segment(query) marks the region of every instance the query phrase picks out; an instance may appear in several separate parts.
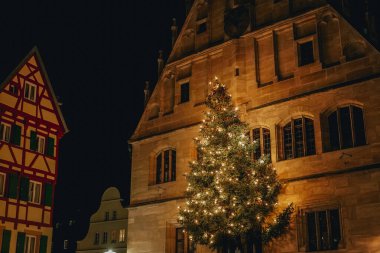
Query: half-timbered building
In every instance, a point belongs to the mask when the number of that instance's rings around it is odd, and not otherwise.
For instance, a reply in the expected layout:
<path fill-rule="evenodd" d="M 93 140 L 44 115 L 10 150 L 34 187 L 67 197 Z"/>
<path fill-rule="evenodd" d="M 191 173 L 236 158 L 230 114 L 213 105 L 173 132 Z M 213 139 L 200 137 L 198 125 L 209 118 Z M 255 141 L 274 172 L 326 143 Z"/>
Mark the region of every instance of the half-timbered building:
<path fill-rule="evenodd" d="M 56 182 L 59 141 L 68 130 L 63 117 L 56 97 L 37 48 L 33 48 L 9 76 L 0 85 L 0 244 L 2 253 L 51 253 L 53 208 L 54 206 L 54 191 Z"/>

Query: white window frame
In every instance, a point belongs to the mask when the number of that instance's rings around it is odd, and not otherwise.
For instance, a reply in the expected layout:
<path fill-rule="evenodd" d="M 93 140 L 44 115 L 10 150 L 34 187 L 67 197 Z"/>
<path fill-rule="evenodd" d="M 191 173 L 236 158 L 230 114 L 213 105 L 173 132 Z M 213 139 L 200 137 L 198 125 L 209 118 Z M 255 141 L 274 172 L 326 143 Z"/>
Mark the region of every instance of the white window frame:
<path fill-rule="evenodd" d="M 24 98 L 30 101 L 34 102 L 36 101 L 37 87 L 36 85 L 26 81 L 24 87 Z M 32 94 L 32 90 L 35 91 Z M 33 89 L 34 87 L 34 90 Z"/>
<path fill-rule="evenodd" d="M 66 239 L 65 238 L 63 245 L 63 249 L 66 250 L 68 249 L 69 241 Z"/>
<path fill-rule="evenodd" d="M 37 152 L 43 154 L 44 154 L 45 150 L 46 141 L 44 140 L 46 140 L 45 137 L 38 135 L 37 136 Z"/>
<path fill-rule="evenodd" d="M 0 137 L 0 141 L 10 142 L 11 132 L 11 125 L 3 122 L 1 122 L 0 125 L 1 125 L 0 130 L 1 128 Z"/>
<path fill-rule="evenodd" d="M 121 242 L 125 242 L 125 234 L 126 230 L 124 229 L 120 229 L 119 232 L 119 240 L 117 241 Z"/>
<path fill-rule="evenodd" d="M 37 237 L 33 235 L 26 234 L 25 240 L 24 253 L 36 253 L 36 249 Z M 33 245 L 32 243 L 33 241 Z"/>
<path fill-rule="evenodd" d="M 29 188 L 28 201 L 35 204 L 40 204 L 41 202 L 41 201 L 42 183 L 35 181 L 30 180 L 29 183 Z M 39 192 L 36 192 L 36 186 L 39 186 Z"/>
<path fill-rule="evenodd" d="M 0 197 L 3 197 L 5 193 L 5 189 L 6 175 L 5 173 L 0 172 Z"/>

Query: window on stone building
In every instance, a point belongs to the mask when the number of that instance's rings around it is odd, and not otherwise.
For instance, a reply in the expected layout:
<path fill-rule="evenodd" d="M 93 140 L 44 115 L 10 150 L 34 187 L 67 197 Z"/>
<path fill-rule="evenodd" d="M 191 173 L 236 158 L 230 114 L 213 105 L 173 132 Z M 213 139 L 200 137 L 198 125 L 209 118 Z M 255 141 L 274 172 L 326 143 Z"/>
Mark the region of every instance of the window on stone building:
<path fill-rule="evenodd" d="M 322 131 L 325 135 L 324 138 L 325 144 L 324 146 L 326 151 L 331 151 L 361 146 L 366 144 L 365 128 L 364 123 L 363 110 L 359 107 L 351 105 L 348 106 L 340 107 L 335 111 L 331 113 L 327 116 L 327 129 L 322 129 Z"/>
<path fill-rule="evenodd" d="M 314 56 L 314 54 L 313 41 L 306 41 L 308 42 L 300 43 L 298 45 L 298 60 L 299 66 L 302 66 L 310 64 L 314 62 L 315 61 Z"/>
<path fill-rule="evenodd" d="M 112 215 L 112 219 L 115 220 L 117 219 L 117 212 L 115 211 L 113 211 Z"/>
<path fill-rule="evenodd" d="M 0 140 L 2 141 L 9 142 L 11 137 L 11 126 L 8 124 L 1 122 L 0 125 Z"/>
<path fill-rule="evenodd" d="M 301 118 L 293 119 L 287 124 L 282 128 L 282 143 L 283 147 L 282 157 L 284 160 L 296 158 L 310 155 L 314 155 L 316 152 L 315 148 L 314 127 L 313 120 L 308 118 L 302 117 Z"/>
<path fill-rule="evenodd" d="M 301 221 L 299 227 L 299 241 L 300 247 L 305 249 L 307 251 L 316 251 L 333 250 L 337 250 L 341 241 L 341 226 L 339 208 L 332 208 L 330 209 L 317 209 L 311 210 L 301 211 Z"/>
<path fill-rule="evenodd" d="M 107 232 L 103 232 L 102 244 L 106 244 L 108 240 L 108 233 Z"/>
<path fill-rule="evenodd" d="M 35 102 L 36 98 L 36 85 L 32 84 L 28 82 L 25 82 L 24 91 L 24 98 L 33 102 Z"/>
<path fill-rule="evenodd" d="M 5 173 L 1 173 L 0 171 L 0 195 L 1 197 L 4 196 L 5 190 L 5 183 L 6 175 Z"/>
<path fill-rule="evenodd" d="M 111 233 L 111 243 L 116 243 L 116 230 L 113 230 Z"/>
<path fill-rule="evenodd" d="M 207 28 L 207 20 L 206 19 L 204 20 L 200 21 L 197 23 L 197 27 L 196 31 L 198 35 L 199 34 L 206 32 Z"/>
<path fill-rule="evenodd" d="M 126 230 L 124 229 L 120 229 L 119 232 L 119 242 L 125 242 L 125 238 Z"/>
<path fill-rule="evenodd" d="M 257 147 L 257 148 L 254 152 L 253 156 L 255 160 L 257 160 L 263 155 L 268 155 L 270 156 L 271 151 L 270 134 L 270 130 L 266 128 L 253 128 L 250 134 L 251 141 L 252 140 L 256 143 Z"/>
<path fill-rule="evenodd" d="M 180 92 L 181 90 L 180 99 L 180 103 L 188 102 L 190 99 L 190 89 L 189 82 L 185 82 L 187 83 L 182 83 L 180 86 Z"/>
<path fill-rule="evenodd" d="M 161 152 L 156 156 L 156 184 L 164 183 L 177 180 L 176 179 L 176 151 L 173 149 L 169 149 Z"/>
<path fill-rule="evenodd" d="M 29 190 L 28 201 L 35 204 L 40 204 L 41 202 L 41 194 L 42 184 L 39 182 L 34 181 L 30 180 L 29 183 Z"/>
<path fill-rule="evenodd" d="M 100 236 L 98 232 L 95 233 L 94 244 L 97 245 L 98 245 L 100 240 Z"/>
<path fill-rule="evenodd" d="M 14 84 L 10 84 L 9 89 L 10 93 L 16 96 L 17 96 L 18 92 L 18 89 L 16 85 Z"/>
<path fill-rule="evenodd" d="M 190 240 L 186 232 L 185 232 L 183 227 L 178 227 L 174 224 L 167 224 L 166 233 L 166 248 L 165 252 L 168 253 L 194 253 L 195 251 L 195 246 Z"/>
<path fill-rule="evenodd" d="M 109 219 L 109 212 L 107 212 L 109 211 L 105 212 L 105 221 L 108 221 Z"/>

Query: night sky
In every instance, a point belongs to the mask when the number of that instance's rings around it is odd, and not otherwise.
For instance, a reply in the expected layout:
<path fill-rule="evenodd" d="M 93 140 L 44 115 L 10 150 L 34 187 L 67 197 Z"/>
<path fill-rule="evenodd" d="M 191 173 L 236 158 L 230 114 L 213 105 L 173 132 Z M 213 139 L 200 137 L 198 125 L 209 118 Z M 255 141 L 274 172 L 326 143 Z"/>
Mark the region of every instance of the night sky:
<path fill-rule="evenodd" d="M 161 0 L 139 1 L 117 0 L 103 1 L 93 0 L 57 1 L 45 0 L 24 2 L 12 1 L 0 1 L 0 32 L 0 78 L 2 82 L 34 46 L 38 47 L 57 96 L 63 104 L 61 108 L 70 131 L 60 142 L 58 176 L 55 200 L 55 221 L 61 221 L 70 218 L 78 219 L 80 229 L 86 233 L 89 215 L 96 211 L 102 193 L 108 186 L 117 186 L 121 192 L 122 197 L 128 201 L 130 186 L 130 161 L 127 142 L 136 126 L 143 110 L 143 92 L 145 80 L 150 80 L 153 88 L 157 78 L 157 53 L 159 49 L 164 49 L 166 59 L 171 46 L 171 29 L 172 17 L 176 17 L 179 25 L 183 24 L 185 13 L 184 0 Z"/>

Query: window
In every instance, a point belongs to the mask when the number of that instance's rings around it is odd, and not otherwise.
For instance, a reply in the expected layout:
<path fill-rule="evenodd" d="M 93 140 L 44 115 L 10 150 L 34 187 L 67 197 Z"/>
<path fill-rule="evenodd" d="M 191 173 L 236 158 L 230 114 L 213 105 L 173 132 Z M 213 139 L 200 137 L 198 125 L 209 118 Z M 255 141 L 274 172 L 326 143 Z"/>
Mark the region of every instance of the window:
<path fill-rule="evenodd" d="M 125 242 L 125 236 L 126 230 L 124 229 L 120 229 L 119 232 L 119 242 Z"/>
<path fill-rule="evenodd" d="M 100 240 L 99 237 L 100 239 L 99 233 L 97 232 L 95 233 L 94 244 L 97 245 L 98 245 Z"/>
<path fill-rule="evenodd" d="M 190 99 L 189 86 L 189 82 L 188 82 L 181 84 L 181 92 L 180 103 L 188 102 Z"/>
<path fill-rule="evenodd" d="M 28 233 L 25 237 L 25 248 L 24 253 L 36 253 L 36 236 L 28 235 Z"/>
<path fill-rule="evenodd" d="M 326 143 L 324 148 L 328 151 L 331 151 L 365 145 L 366 143 L 365 131 L 363 114 L 363 110 L 358 107 L 350 105 L 351 106 L 340 107 L 335 111 L 328 115 L 327 119 L 328 127 L 328 133 L 327 131 L 328 138 L 325 138 Z"/>
<path fill-rule="evenodd" d="M 307 118 L 301 117 L 303 118 L 298 118 L 293 120 L 284 126 L 282 130 L 283 132 L 283 159 L 287 160 L 288 159 L 296 158 L 310 155 L 314 155 L 316 153 L 315 146 L 314 133 L 314 129 L 313 120 Z"/>
<path fill-rule="evenodd" d="M 116 231 L 115 230 L 111 232 L 111 243 L 116 243 Z"/>
<path fill-rule="evenodd" d="M 341 238 L 341 227 L 339 209 L 337 208 L 333 208 L 325 210 L 314 210 L 306 211 L 302 212 L 302 226 L 300 229 L 301 234 L 299 243 L 301 244 L 300 246 L 305 248 L 306 251 L 315 251 L 330 250 L 334 250 L 338 249 Z"/>
<path fill-rule="evenodd" d="M 42 184 L 38 182 L 33 181 L 29 181 L 29 190 L 28 201 L 32 203 L 39 204 L 41 203 L 41 192 Z"/>
<path fill-rule="evenodd" d="M 24 98 L 26 98 L 28 100 L 35 102 L 36 98 L 36 87 L 35 85 L 28 82 L 25 82 L 24 94 Z"/>
<path fill-rule="evenodd" d="M 314 56 L 313 41 L 309 41 L 302 43 L 298 44 L 298 60 L 299 66 L 303 66 L 314 62 Z"/>
<path fill-rule="evenodd" d="M 105 221 L 108 221 L 109 219 L 109 212 L 107 212 L 109 211 L 105 212 Z"/>
<path fill-rule="evenodd" d="M 37 141 L 38 145 L 37 148 L 37 152 L 44 154 L 45 148 L 45 138 L 41 136 L 37 136 Z"/>
<path fill-rule="evenodd" d="M 108 233 L 107 232 L 103 232 L 103 238 L 102 243 L 105 244 L 107 243 L 108 237 Z"/>
<path fill-rule="evenodd" d="M 175 181 L 176 179 L 176 151 L 171 149 L 163 151 L 157 155 L 156 160 L 156 184 L 164 183 L 166 182 Z"/>
<path fill-rule="evenodd" d="M 64 240 L 63 247 L 64 250 L 67 250 L 69 245 L 69 241 L 68 240 Z"/>
<path fill-rule="evenodd" d="M 202 22 L 197 24 L 197 34 L 199 34 L 204 33 L 207 29 L 207 22 L 205 21 Z"/>
<path fill-rule="evenodd" d="M 1 197 L 4 196 L 5 190 L 5 181 L 6 177 L 5 173 L 1 173 L 0 171 L 0 195 Z"/>
<path fill-rule="evenodd" d="M 117 218 L 117 212 L 115 211 L 113 211 L 112 218 L 114 220 L 118 219 Z"/>
<path fill-rule="evenodd" d="M 11 126 L 5 123 L 0 123 L 0 140 L 2 141 L 9 142 L 11 137 Z"/>
<path fill-rule="evenodd" d="M 176 244 L 175 249 L 176 247 L 176 253 L 184 253 L 185 251 L 185 236 L 183 230 L 183 228 L 176 228 Z"/>
<path fill-rule="evenodd" d="M 251 132 L 252 135 L 250 139 L 257 143 L 257 148 L 254 153 L 253 156 L 255 160 L 257 160 L 263 155 L 269 155 L 270 157 L 271 149 L 270 137 L 270 133 L 269 129 L 265 128 L 254 128 Z"/>
<path fill-rule="evenodd" d="M 9 89 L 10 93 L 14 95 L 17 95 L 18 93 L 18 89 L 16 85 L 14 84 L 10 84 Z"/>

